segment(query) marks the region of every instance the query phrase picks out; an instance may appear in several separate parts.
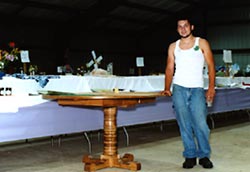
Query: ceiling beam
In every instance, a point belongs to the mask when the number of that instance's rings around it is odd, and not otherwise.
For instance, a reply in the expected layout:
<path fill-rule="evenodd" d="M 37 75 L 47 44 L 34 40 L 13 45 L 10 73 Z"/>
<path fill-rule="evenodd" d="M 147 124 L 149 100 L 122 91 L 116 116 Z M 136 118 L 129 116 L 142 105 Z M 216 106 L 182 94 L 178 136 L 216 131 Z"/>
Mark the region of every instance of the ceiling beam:
<path fill-rule="evenodd" d="M 110 12 L 119 6 L 119 0 L 98 0 L 97 2 L 86 10 L 75 16 L 71 18 L 68 22 L 69 24 L 78 26 L 81 25 L 85 25 L 85 28 L 89 26 L 99 19 L 103 17 L 104 17 L 108 16 Z"/>
<path fill-rule="evenodd" d="M 38 19 L 26 17 L 15 15 L 16 14 L 11 15 L 7 15 L 4 13 L 0 13 L 0 18 L 1 22 L 5 23 L 5 25 L 18 26 L 22 25 L 26 26 L 39 27 L 48 27 L 45 24 L 45 23 L 52 26 L 56 26 L 61 25 L 63 26 L 63 22 L 56 21 L 52 20 L 44 19 Z M 13 22 L 14 21 L 16 22 Z"/>
<path fill-rule="evenodd" d="M 19 5 L 18 10 L 19 8 L 19 12 L 20 12 L 26 8 L 28 7 L 41 8 L 41 9 L 54 10 L 60 11 L 66 13 L 73 14 L 77 13 L 82 10 L 81 9 L 68 7 L 66 6 L 51 4 L 39 2 L 36 2 L 28 0 L 1 0 L 0 3 L 11 4 L 15 5 Z M 17 10 L 16 13 L 18 13 Z"/>
<path fill-rule="evenodd" d="M 175 0 L 178 2 L 186 4 L 193 6 L 200 6 L 202 3 L 192 0 Z"/>
<path fill-rule="evenodd" d="M 122 2 L 121 0 L 121 5 L 126 6 L 128 7 L 137 9 L 145 11 L 149 11 L 155 13 L 157 13 L 163 15 L 170 15 L 175 14 L 171 11 L 159 8 L 154 7 L 141 4 L 133 2 L 127 0 L 123 0 Z"/>
<path fill-rule="evenodd" d="M 139 19 L 128 17 L 122 16 L 112 15 L 108 15 L 106 18 L 113 20 L 123 21 L 126 22 L 140 24 L 145 25 L 149 25 L 156 24 L 157 22 L 150 20 L 143 19 Z"/>

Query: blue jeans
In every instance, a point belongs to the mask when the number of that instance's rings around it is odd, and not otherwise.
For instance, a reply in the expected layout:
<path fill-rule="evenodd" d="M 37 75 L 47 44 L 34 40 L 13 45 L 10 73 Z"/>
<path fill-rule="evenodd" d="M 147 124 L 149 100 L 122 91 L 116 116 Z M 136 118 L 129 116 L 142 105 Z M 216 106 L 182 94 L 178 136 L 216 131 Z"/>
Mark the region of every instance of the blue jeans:
<path fill-rule="evenodd" d="M 173 87 L 173 96 L 172 96 L 174 108 L 176 114 L 176 118 L 178 123 L 184 148 L 183 156 L 186 158 L 193 158 L 197 157 L 199 158 L 210 157 L 211 150 L 210 146 L 209 141 L 210 130 L 207 124 L 207 109 L 206 102 L 205 93 L 203 88 L 188 88 L 184 87 L 174 84 Z"/>

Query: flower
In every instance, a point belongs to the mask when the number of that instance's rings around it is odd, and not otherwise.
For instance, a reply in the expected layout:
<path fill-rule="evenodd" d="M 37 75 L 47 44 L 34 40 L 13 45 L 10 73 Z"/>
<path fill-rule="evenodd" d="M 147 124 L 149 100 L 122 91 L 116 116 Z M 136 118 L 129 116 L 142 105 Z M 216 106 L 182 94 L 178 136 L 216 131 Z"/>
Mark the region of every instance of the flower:
<path fill-rule="evenodd" d="M 9 47 L 14 48 L 15 48 L 15 42 L 9 42 Z"/>
<path fill-rule="evenodd" d="M 18 60 L 18 54 L 21 52 L 18 50 L 19 49 L 15 47 L 15 42 L 9 42 L 8 47 L 9 45 L 9 51 L 5 50 L 1 50 L 0 48 L 0 70 L 2 70 L 7 66 L 9 62 L 14 62 L 12 61 Z"/>

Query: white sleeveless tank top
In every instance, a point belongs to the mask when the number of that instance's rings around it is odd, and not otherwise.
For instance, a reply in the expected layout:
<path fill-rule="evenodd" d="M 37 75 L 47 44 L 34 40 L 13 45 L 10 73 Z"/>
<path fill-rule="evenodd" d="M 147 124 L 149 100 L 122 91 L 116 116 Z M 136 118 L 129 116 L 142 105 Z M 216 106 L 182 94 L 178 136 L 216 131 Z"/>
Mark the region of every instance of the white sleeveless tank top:
<path fill-rule="evenodd" d="M 199 37 L 196 37 L 194 46 L 192 48 L 184 50 L 179 47 L 180 40 L 176 40 L 176 46 L 174 51 L 175 61 L 175 73 L 173 79 L 173 83 L 181 86 L 190 88 L 203 87 L 204 85 L 203 72 L 204 62 L 205 62 L 203 53 L 199 47 Z"/>

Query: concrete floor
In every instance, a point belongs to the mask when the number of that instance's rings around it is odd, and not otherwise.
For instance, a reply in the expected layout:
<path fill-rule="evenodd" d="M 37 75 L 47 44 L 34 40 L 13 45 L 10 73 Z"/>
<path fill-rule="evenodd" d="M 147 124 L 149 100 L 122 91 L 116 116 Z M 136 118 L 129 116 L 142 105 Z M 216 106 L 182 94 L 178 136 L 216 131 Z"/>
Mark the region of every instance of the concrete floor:
<path fill-rule="evenodd" d="M 250 154 L 250 121 L 246 121 L 236 124 L 225 125 L 211 130 L 211 146 L 213 151 L 211 157 L 214 164 L 214 169 L 204 169 L 198 165 L 191 169 L 182 169 L 182 163 L 184 160 L 182 156 L 182 143 L 180 139 L 177 126 L 175 122 L 163 125 L 163 130 L 160 130 L 159 124 L 146 125 L 128 128 L 128 130 L 130 137 L 130 145 L 126 147 L 126 140 L 121 129 L 118 133 L 119 137 L 119 154 L 123 155 L 125 153 L 133 153 L 136 161 L 140 162 L 142 166 L 141 172 L 182 172 L 186 171 L 191 172 L 202 172 L 206 171 L 215 172 L 249 172 L 250 166 L 249 160 Z M 62 138 L 61 147 L 56 144 L 52 147 L 51 144 L 50 139 L 36 140 L 26 143 L 19 143 L 4 145 L 0 145 L 0 172 L 82 172 L 84 164 L 81 162 L 83 154 L 88 154 L 88 145 L 84 137 L 78 134 L 79 135 L 73 135 L 63 136 Z M 98 132 L 88 133 L 92 141 L 92 155 L 100 155 L 102 152 L 102 141 L 98 140 Z M 125 170 L 113 168 L 107 168 L 109 169 L 97 170 L 101 172 L 127 172 L 130 170 Z"/>

